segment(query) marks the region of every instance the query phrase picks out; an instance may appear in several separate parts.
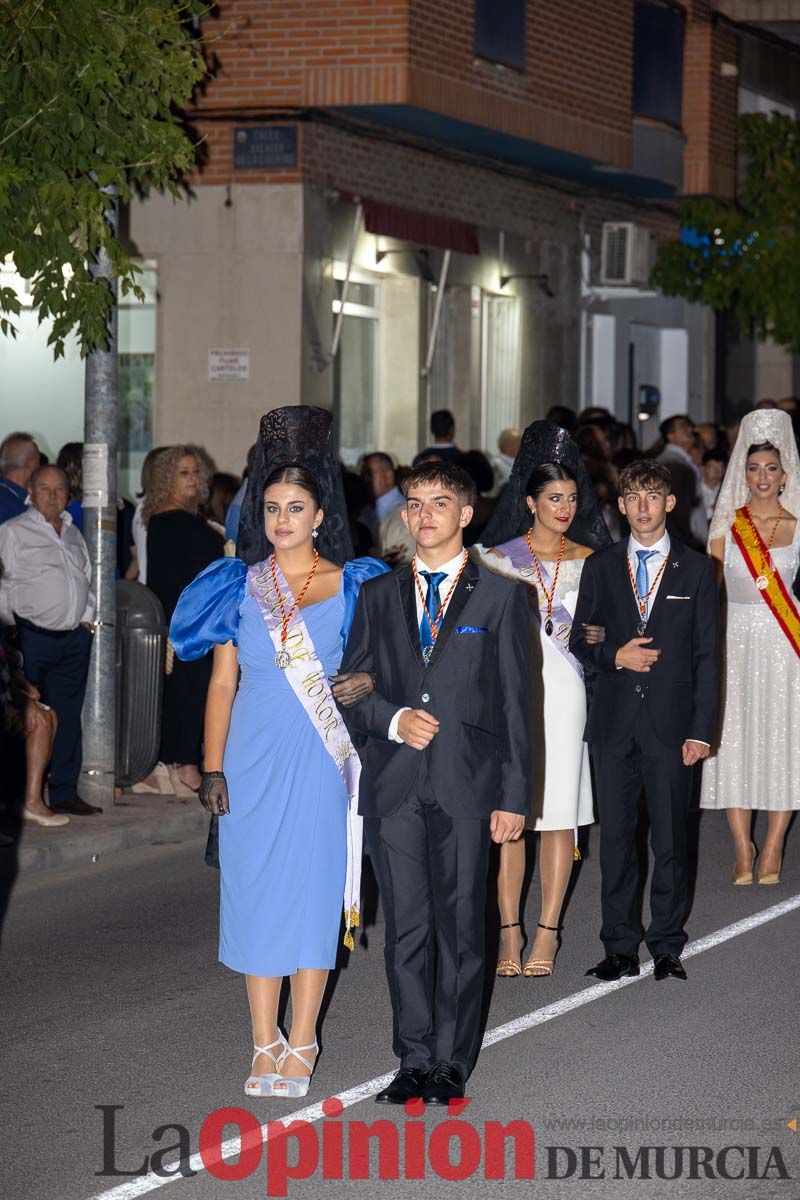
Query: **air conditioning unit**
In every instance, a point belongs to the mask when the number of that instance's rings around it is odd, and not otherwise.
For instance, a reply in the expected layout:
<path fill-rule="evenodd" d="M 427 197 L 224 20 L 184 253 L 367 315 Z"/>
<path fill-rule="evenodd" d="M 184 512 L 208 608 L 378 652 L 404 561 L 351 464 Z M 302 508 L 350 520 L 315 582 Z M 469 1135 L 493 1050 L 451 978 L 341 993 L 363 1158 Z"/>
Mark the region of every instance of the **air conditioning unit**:
<path fill-rule="evenodd" d="M 621 286 L 642 286 L 648 284 L 654 260 L 655 246 L 655 234 L 632 222 L 607 222 L 602 225 L 601 280 L 602 285 Z"/>

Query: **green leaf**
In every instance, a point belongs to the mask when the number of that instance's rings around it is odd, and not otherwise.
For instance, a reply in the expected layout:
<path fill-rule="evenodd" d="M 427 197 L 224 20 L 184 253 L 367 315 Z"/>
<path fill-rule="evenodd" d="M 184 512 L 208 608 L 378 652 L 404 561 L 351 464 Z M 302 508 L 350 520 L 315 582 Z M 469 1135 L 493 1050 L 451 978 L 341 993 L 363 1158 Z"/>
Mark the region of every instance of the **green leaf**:
<path fill-rule="evenodd" d="M 91 280 L 85 267 L 105 247 L 124 285 L 133 287 L 134 269 L 127 252 L 109 228 L 105 215 L 109 201 L 102 189 L 113 184 L 123 199 L 155 188 L 175 191 L 175 183 L 194 163 L 194 149 L 178 114 L 206 73 L 201 45 L 193 39 L 186 16 L 210 11 L 193 0 L 104 0 L 101 7 L 93 0 L 6 0 L 0 6 L 0 225 L 0 258 L 12 254 L 19 273 L 32 281 L 32 299 L 53 323 L 51 343 L 55 356 L 62 356 L 67 335 L 77 333 L 82 355 L 107 342 L 108 317 L 115 298 L 107 280 Z M 15 336 L 6 314 L 16 315 L 20 307 L 13 289 L 0 288 L 0 333 Z M 67 283 L 61 273 L 63 264 L 71 265 L 73 277 Z"/>

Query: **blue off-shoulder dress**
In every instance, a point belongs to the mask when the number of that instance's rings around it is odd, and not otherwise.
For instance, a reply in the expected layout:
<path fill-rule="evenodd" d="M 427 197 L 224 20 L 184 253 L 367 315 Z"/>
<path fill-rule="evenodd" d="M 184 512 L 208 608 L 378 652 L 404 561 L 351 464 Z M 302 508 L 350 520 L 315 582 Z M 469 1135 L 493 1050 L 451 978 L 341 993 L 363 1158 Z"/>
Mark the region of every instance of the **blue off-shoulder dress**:
<path fill-rule="evenodd" d="M 223 766 L 229 789 L 230 813 L 219 819 L 220 897 L 220 961 L 237 972 L 264 977 L 287 976 L 302 968 L 332 969 L 335 964 L 346 873 L 347 794 L 341 775 L 275 659 L 275 650 L 256 603 L 246 586 L 247 567 L 239 559 L 228 558 L 213 562 L 182 592 L 171 622 L 170 637 L 179 658 L 192 659 L 205 653 L 215 644 L 235 642 L 242 674 L 232 713 Z M 362 558 L 345 565 L 338 594 L 301 610 L 312 641 L 328 676 L 338 670 L 361 582 L 389 569 L 376 559 Z"/>

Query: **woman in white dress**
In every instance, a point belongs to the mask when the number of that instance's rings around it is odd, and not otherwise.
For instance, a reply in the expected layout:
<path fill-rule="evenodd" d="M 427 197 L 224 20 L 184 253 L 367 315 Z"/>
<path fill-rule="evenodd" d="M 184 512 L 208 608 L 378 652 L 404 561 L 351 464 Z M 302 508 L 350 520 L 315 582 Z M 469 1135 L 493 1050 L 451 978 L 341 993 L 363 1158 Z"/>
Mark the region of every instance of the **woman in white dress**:
<path fill-rule="evenodd" d="M 525 839 L 501 845 L 498 884 L 501 941 L 497 973 L 502 978 L 551 976 L 559 943 L 561 912 L 574 861 L 577 827 L 594 822 L 588 750 L 583 740 L 587 706 L 583 670 L 569 650 L 569 636 L 584 559 L 594 551 L 612 543 L 577 448 L 564 430 L 542 420 L 527 428 L 507 488 L 484 535 L 485 546 L 475 548 L 482 566 L 528 585 L 532 619 L 534 771 L 531 812 L 526 828 L 540 833 L 541 910 L 532 950 L 524 968 L 521 962 L 522 942 L 519 909 L 526 862 Z M 598 627 L 591 636 L 601 641 L 604 631 Z"/>
<path fill-rule="evenodd" d="M 760 853 L 758 883 L 777 884 L 780 880 L 784 841 L 791 814 L 800 808 L 800 613 L 793 589 L 800 561 L 800 463 L 789 415 L 781 410 L 756 410 L 744 416 L 720 493 L 710 531 L 709 550 L 718 563 L 727 605 L 727 624 L 724 642 L 725 666 L 721 729 L 717 752 L 704 763 L 700 808 L 725 809 L 735 848 L 734 884 L 752 884 L 757 851 L 752 838 L 753 811 L 768 812 L 767 832 Z"/>

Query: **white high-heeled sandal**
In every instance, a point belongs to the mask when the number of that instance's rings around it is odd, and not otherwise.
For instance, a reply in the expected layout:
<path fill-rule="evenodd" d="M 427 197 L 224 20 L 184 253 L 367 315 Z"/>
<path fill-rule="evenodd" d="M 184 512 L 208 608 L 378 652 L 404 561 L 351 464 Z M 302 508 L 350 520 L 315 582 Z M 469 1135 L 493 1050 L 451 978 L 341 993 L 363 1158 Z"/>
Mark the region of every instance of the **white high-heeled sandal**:
<path fill-rule="evenodd" d="M 272 1095 L 272 1083 L 279 1077 L 277 1071 L 261 1075 L 255 1075 L 251 1074 L 245 1082 L 244 1089 L 246 1095 L 258 1097 Z M 254 1044 L 254 1052 L 251 1069 L 260 1054 L 265 1054 L 273 1060 L 277 1069 L 289 1048 L 286 1038 L 279 1029 L 277 1039 L 268 1045 L 262 1047 Z M 274 1047 L 280 1047 L 280 1055 L 273 1054 Z"/>
<path fill-rule="evenodd" d="M 309 1075 L 305 1077 L 289 1077 L 279 1074 L 273 1079 L 271 1095 L 286 1098 L 301 1098 L 307 1094 L 311 1078 L 316 1067 L 316 1059 L 313 1064 L 299 1052 L 305 1050 L 312 1050 L 318 1054 L 319 1046 L 315 1039 L 315 1043 L 294 1048 L 288 1045 L 282 1055 L 278 1064 L 280 1071 L 286 1058 L 290 1055 L 294 1056 L 309 1070 Z"/>

